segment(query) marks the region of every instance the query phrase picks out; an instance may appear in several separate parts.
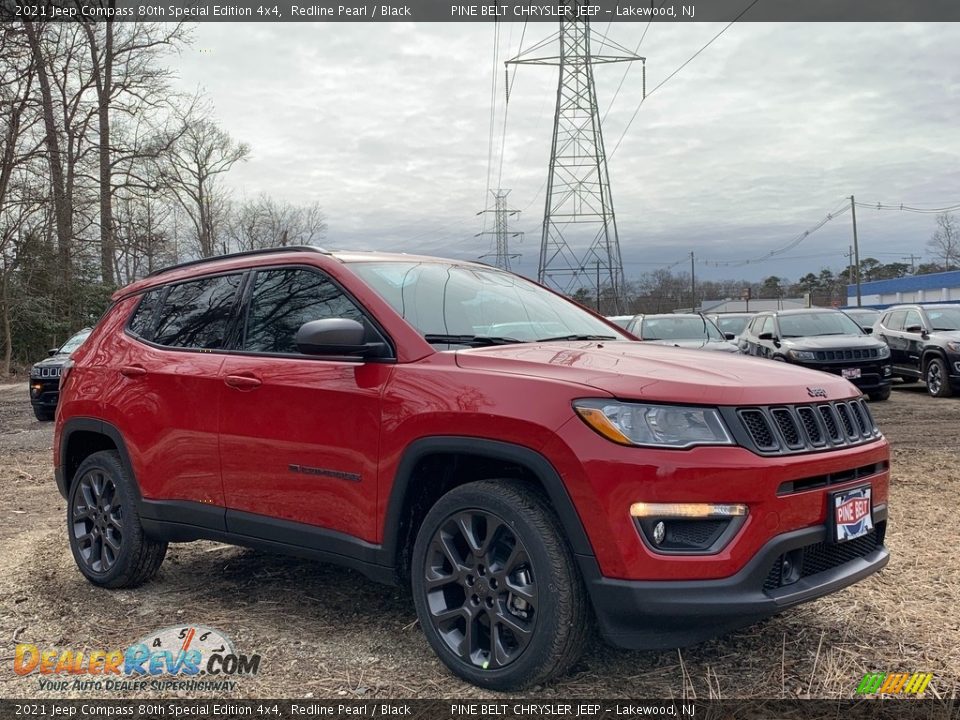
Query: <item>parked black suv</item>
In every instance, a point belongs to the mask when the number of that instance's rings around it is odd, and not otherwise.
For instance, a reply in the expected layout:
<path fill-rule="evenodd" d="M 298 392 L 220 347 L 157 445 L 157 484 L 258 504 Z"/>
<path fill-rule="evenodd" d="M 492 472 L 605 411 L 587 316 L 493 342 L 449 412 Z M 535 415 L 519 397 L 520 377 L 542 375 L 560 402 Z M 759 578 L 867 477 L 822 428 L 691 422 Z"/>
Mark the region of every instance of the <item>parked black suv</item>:
<path fill-rule="evenodd" d="M 44 421 L 52 421 L 54 417 L 59 398 L 59 385 L 61 372 L 71 353 L 83 343 L 91 332 L 91 328 L 85 328 L 69 338 L 62 346 L 49 350 L 49 357 L 31 366 L 29 386 L 31 403 L 37 420 Z"/>
<path fill-rule="evenodd" d="M 886 400 L 890 394 L 892 371 L 890 361 L 890 350 L 883 341 L 871 337 L 853 320 L 841 311 L 811 308 L 758 313 L 740 336 L 740 350 L 746 354 L 792 363 L 842 376 L 847 379 L 875 401 Z"/>
<path fill-rule="evenodd" d="M 960 390 L 960 305 L 909 305 L 889 308 L 874 327 L 874 334 L 889 345 L 894 374 L 907 382 L 914 382 L 922 378 L 926 383 L 929 394 L 936 397 L 947 397 Z"/>

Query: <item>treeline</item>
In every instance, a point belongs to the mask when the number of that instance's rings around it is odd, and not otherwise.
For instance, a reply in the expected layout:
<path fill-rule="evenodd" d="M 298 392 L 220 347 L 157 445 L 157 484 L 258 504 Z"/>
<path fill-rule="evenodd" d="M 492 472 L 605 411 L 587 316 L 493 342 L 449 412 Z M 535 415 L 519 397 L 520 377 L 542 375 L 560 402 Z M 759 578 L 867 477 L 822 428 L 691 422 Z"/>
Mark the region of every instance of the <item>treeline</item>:
<path fill-rule="evenodd" d="M 234 199 L 223 184 L 224 175 L 251 156 L 251 148 L 220 129 L 204 96 L 176 93 L 167 60 L 190 45 L 190 27 L 174 24 L 93 22 L 33 23 L 0 24 L 0 376 L 43 355 L 46 348 L 59 344 L 71 333 L 96 321 L 114 289 L 159 267 L 188 258 L 277 245 L 308 243 L 321 239 L 327 226 L 318 203 L 298 207 L 261 194 L 251 199 Z"/>
<path fill-rule="evenodd" d="M 846 304 L 847 286 L 856 283 L 856 273 L 852 266 L 837 272 L 825 267 L 817 273 L 809 272 L 795 280 L 777 276 L 769 276 L 758 283 L 742 280 L 696 281 L 694 301 L 690 273 L 663 268 L 643 274 L 637 279 L 626 283 L 624 302 L 620 305 L 629 313 L 659 313 L 699 306 L 706 300 L 741 299 L 748 290 L 751 299 L 801 298 L 809 294 L 813 303 L 819 305 Z M 861 283 L 960 269 L 960 244 L 952 239 L 960 236 L 956 231 L 957 224 L 952 215 L 944 214 L 937 217 L 937 228 L 928 244 L 935 261 L 915 265 L 901 262 L 883 263 L 872 257 L 863 258 L 858 266 Z M 585 306 L 596 308 L 597 289 L 581 288 L 572 297 Z M 600 288 L 600 310 L 605 314 L 614 314 L 615 304 L 607 288 Z"/>

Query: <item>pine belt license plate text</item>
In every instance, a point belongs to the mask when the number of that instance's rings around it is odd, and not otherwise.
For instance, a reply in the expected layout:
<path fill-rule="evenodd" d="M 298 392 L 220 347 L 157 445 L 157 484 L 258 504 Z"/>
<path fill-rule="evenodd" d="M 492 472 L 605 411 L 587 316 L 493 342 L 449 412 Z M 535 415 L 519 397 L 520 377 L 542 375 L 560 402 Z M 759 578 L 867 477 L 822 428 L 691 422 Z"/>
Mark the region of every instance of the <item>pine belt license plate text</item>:
<path fill-rule="evenodd" d="M 831 507 L 833 514 L 834 538 L 835 542 L 843 542 L 863 536 L 870 532 L 874 526 L 872 518 L 872 498 L 870 485 L 832 494 L 831 497 Z"/>
<path fill-rule="evenodd" d="M 855 379 L 861 377 L 861 368 L 842 368 L 842 377 L 849 379 Z"/>

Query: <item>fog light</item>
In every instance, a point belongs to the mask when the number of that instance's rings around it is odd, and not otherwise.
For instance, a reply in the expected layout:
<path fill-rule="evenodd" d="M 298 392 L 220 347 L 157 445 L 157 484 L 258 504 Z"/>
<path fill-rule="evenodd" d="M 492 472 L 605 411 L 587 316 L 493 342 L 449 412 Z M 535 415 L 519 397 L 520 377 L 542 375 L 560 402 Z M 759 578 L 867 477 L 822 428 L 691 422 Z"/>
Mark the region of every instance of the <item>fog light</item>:
<path fill-rule="evenodd" d="M 883 374 L 886 378 L 886 376 L 890 376 L 892 372 L 892 370 L 891 366 L 884 366 L 883 370 Z"/>
<path fill-rule="evenodd" d="M 661 521 L 656 523 L 653 530 L 653 540 L 656 545 L 661 545 L 665 537 L 665 524 Z"/>

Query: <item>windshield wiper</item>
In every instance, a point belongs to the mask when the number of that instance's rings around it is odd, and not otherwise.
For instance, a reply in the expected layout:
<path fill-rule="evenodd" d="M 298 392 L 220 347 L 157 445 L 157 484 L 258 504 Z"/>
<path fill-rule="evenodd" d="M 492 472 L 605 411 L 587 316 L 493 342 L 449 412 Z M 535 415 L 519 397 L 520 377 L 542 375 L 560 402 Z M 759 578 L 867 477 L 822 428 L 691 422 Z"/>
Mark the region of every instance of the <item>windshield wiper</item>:
<path fill-rule="evenodd" d="M 576 334 L 570 334 L 570 335 L 542 338 L 536 340 L 535 342 L 571 341 L 587 341 L 610 340 L 616 340 L 616 336 L 600 335 Z"/>
<path fill-rule="evenodd" d="M 479 347 L 485 346 L 513 344 L 525 342 L 517 339 L 508 337 L 492 336 L 429 334 L 424 335 L 427 342 L 433 344 L 449 344 L 473 346 Z"/>

